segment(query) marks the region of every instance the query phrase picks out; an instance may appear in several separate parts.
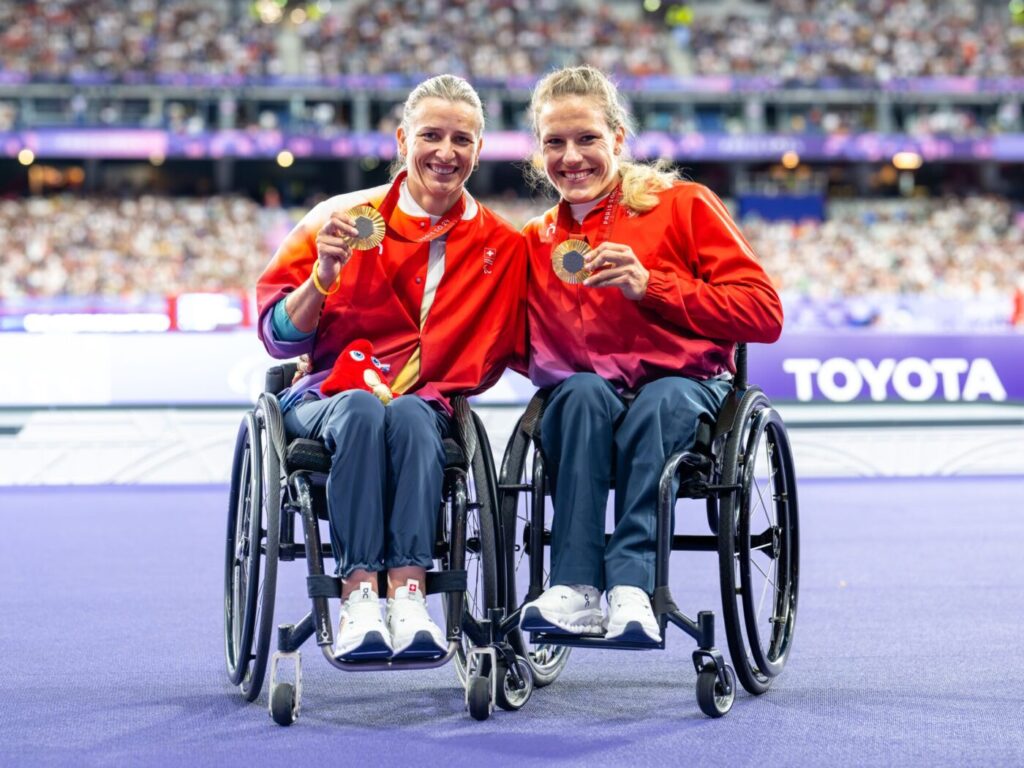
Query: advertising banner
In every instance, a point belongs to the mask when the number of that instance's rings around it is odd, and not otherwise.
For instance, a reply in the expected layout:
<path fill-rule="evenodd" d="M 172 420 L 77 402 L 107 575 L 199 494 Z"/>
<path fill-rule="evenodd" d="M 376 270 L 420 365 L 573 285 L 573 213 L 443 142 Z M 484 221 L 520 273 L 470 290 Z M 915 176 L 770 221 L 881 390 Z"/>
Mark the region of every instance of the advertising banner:
<path fill-rule="evenodd" d="M 962 335 L 930 334 L 884 334 L 867 331 L 835 331 L 815 334 L 785 334 L 778 343 L 771 345 L 750 345 L 748 351 L 749 381 L 760 385 L 773 400 L 808 402 L 978 402 L 1024 401 L 1024 333 Z"/>
<path fill-rule="evenodd" d="M 265 371 L 273 363 L 252 331 L 221 333 L 0 333 L 0 358 L 6 362 L 0 381 L 0 407 L 203 405 L 238 405 L 253 402 L 262 389 Z M 790 333 L 775 344 L 748 346 L 749 379 L 776 401 L 815 402 L 1024 402 L 1024 334 L 944 335 L 884 334 L 867 331 L 838 331 L 818 333 Z M 528 380 L 508 372 L 495 387 L 478 399 L 486 403 L 525 404 L 535 390 Z"/>
<path fill-rule="evenodd" d="M 0 133 L 0 156 L 14 157 L 25 147 L 41 159 L 91 157 L 148 160 L 155 158 L 253 158 L 272 159 L 285 149 L 297 158 L 392 158 L 395 151 L 395 135 L 386 133 L 323 132 L 316 134 L 257 129 L 191 133 L 129 128 L 104 130 L 61 127 Z M 1024 134 L 976 137 L 914 136 L 871 133 L 824 135 L 796 134 L 755 134 L 675 133 L 643 132 L 630 142 L 633 155 L 641 160 L 661 158 L 693 162 L 763 161 L 776 163 L 786 152 L 795 152 L 802 161 L 849 161 L 888 162 L 898 152 L 918 153 L 925 162 L 948 161 L 1020 162 L 1024 157 Z M 523 160 L 534 150 L 534 140 L 528 132 L 489 131 L 482 153 L 483 160 Z"/>

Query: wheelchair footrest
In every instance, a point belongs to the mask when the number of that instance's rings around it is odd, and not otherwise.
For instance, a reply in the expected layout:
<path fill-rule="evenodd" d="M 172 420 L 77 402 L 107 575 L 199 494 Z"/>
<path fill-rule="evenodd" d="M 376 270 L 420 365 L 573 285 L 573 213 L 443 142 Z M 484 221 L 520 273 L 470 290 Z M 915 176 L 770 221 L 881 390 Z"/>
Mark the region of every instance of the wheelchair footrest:
<path fill-rule="evenodd" d="M 468 579 L 467 570 L 450 570 L 446 571 L 429 572 L 426 575 L 426 591 L 428 595 L 441 592 L 463 592 L 467 590 Z M 341 579 L 335 576 L 325 575 L 309 575 L 307 579 L 307 593 L 310 598 L 341 598 Z M 383 571 L 378 573 L 378 594 L 383 595 L 387 593 L 387 573 Z"/>
<path fill-rule="evenodd" d="M 655 641 L 646 640 L 640 641 L 607 640 L 603 635 L 589 634 L 577 634 L 550 632 L 532 632 L 530 636 L 530 642 L 534 644 L 547 644 L 574 647 L 601 648 L 623 650 L 644 650 L 665 649 L 665 640 Z"/>

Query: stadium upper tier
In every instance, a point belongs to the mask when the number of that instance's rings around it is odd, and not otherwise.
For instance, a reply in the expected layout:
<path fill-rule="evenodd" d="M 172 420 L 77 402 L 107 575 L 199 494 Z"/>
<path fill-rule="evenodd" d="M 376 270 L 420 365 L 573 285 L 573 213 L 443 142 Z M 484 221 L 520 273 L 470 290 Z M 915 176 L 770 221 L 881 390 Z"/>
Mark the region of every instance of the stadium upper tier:
<path fill-rule="evenodd" d="M 1019 269 L 1024 260 L 1024 214 L 1015 214 L 1011 203 L 1001 198 L 973 197 L 961 199 L 844 202 L 832 204 L 825 222 L 767 222 L 747 217 L 741 226 L 784 298 L 789 329 L 859 325 L 922 330 L 997 328 L 1024 321 L 1024 282 Z M 0 327 L 5 316 L 33 311 L 34 302 L 81 297 L 86 308 L 111 303 L 120 312 L 142 301 L 195 292 L 248 295 L 272 253 L 295 219 L 280 207 L 263 207 L 242 197 L 106 199 L 63 196 L 0 200 Z M 514 198 L 487 202 L 518 227 L 544 209 L 545 202 Z"/>
<path fill-rule="evenodd" d="M 664 15 L 673 4 L 663 3 L 661 13 L 645 13 L 639 2 L 600 3 L 595 0 L 342 0 L 293 3 L 229 0 L 28 0 L 0 0 L 0 80 L 9 84 L 31 82 L 85 82 L 234 84 L 296 81 L 335 85 L 339 76 L 405 75 L 415 79 L 441 72 L 455 72 L 479 81 L 527 87 L 538 75 L 565 64 L 589 63 L 620 77 L 699 76 L 753 76 L 777 84 L 887 84 L 920 77 L 1001 79 L 1024 77 L 1024 24 L 1016 23 L 1005 0 L 976 2 L 960 0 L 693 0 L 683 14 Z"/>

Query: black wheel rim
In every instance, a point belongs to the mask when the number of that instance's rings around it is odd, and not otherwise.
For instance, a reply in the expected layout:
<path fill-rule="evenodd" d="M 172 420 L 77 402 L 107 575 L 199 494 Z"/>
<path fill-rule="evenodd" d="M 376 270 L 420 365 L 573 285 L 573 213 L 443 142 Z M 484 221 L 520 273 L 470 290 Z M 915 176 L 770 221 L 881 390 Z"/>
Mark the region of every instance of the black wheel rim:
<path fill-rule="evenodd" d="M 225 649 L 229 676 L 233 684 L 239 684 L 245 678 L 251 658 L 256 615 L 255 607 L 258 596 L 260 565 L 260 547 L 253 547 L 251 538 L 253 499 L 253 489 L 262 488 L 262 467 L 260 462 L 251 460 L 260 452 L 260 434 L 250 413 L 241 426 L 236 447 L 236 462 L 233 470 L 230 518 L 226 557 L 225 590 Z"/>
<path fill-rule="evenodd" d="M 739 566 L 745 628 L 751 654 L 758 668 L 771 678 L 782 672 L 790 646 L 796 613 L 795 488 L 787 438 L 780 419 L 775 411 L 767 408 L 758 413 L 756 427 L 752 431 L 744 469 L 748 491 L 742 504 L 738 528 L 737 557 Z"/>
<path fill-rule="evenodd" d="M 527 551 L 526 531 L 531 519 L 531 505 L 546 503 L 543 488 L 538 489 L 538 466 L 527 461 L 528 456 L 534 456 L 535 463 L 539 457 L 537 449 L 521 430 L 521 420 L 517 424 L 503 461 L 501 484 L 525 486 L 529 489 L 522 493 L 513 491 L 503 492 L 501 499 L 502 522 L 505 532 L 506 556 L 508 567 L 507 581 L 508 605 L 520 609 L 519 594 L 527 595 L 529 588 L 530 558 L 538 555 Z M 539 687 L 554 681 L 566 664 L 571 651 L 570 647 L 544 644 L 532 645 L 526 642 L 525 634 L 516 629 L 508 636 L 516 653 L 529 661 L 534 677 L 534 684 Z M 549 584 L 550 569 L 549 564 L 550 549 L 544 546 L 539 554 L 544 560 L 542 589 Z"/>
<path fill-rule="evenodd" d="M 487 435 L 477 415 L 471 412 L 472 427 L 476 432 L 477 448 L 472 458 L 469 478 L 464 559 L 463 566 L 467 573 L 467 589 L 463 597 L 464 602 L 463 611 L 476 619 L 486 619 L 488 608 L 499 607 L 501 587 L 497 578 L 499 558 L 495 533 L 497 522 L 496 492 L 493 461 Z M 467 677 L 467 651 L 470 641 L 464 635 L 456 652 L 455 669 L 460 682 L 465 686 Z M 452 510 L 450 501 L 446 506 L 450 528 Z"/>
<path fill-rule="evenodd" d="M 260 494 L 250 510 L 249 547 L 255 567 L 249 570 L 247 589 L 250 594 L 255 593 L 252 612 L 253 630 L 253 649 L 250 665 L 240 684 L 244 697 L 251 702 L 258 697 L 263 684 L 270 648 L 276 592 L 276 572 L 280 539 L 281 477 L 277 449 L 272 440 L 268 421 L 276 412 L 276 400 L 268 402 L 263 395 L 253 413 L 253 433 L 258 436 L 252 443 L 251 459 L 253 486 Z"/>

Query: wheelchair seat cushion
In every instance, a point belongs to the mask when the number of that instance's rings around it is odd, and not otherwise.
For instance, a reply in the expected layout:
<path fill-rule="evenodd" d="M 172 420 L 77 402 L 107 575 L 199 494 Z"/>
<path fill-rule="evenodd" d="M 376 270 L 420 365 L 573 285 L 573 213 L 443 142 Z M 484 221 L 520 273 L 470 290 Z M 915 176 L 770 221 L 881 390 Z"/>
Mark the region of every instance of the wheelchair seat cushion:
<path fill-rule="evenodd" d="M 297 438 L 289 443 L 286 452 L 286 462 L 289 471 L 302 470 L 324 473 L 329 473 L 331 466 L 332 456 L 321 441 L 309 439 Z M 456 468 L 467 469 L 467 463 L 464 452 L 455 440 L 448 438 L 442 441 L 445 453 L 445 469 Z"/>

